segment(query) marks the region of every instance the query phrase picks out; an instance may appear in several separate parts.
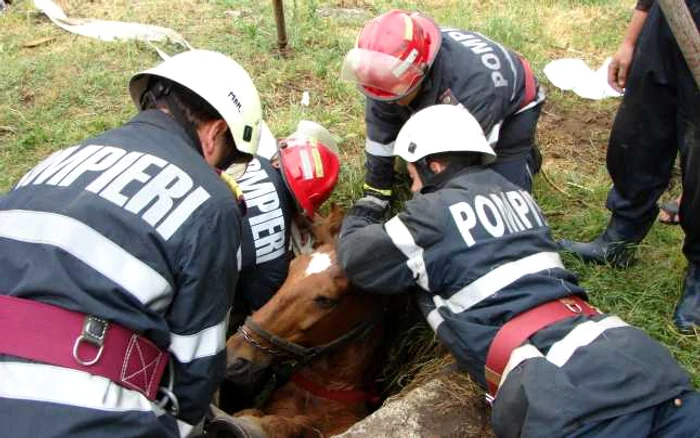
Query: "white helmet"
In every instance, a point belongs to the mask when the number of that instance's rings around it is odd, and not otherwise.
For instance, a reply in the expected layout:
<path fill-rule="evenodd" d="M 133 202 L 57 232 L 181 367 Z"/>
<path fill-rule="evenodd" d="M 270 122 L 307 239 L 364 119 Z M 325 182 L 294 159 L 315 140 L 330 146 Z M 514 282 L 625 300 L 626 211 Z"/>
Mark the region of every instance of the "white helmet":
<path fill-rule="evenodd" d="M 430 155 L 448 152 L 476 152 L 482 154 L 482 164 L 488 164 L 496 160 L 496 154 L 490 146 L 479 123 L 469 111 L 462 106 L 440 104 L 425 108 L 414 114 L 402 127 L 397 137 L 394 148 L 394 155 L 401 157 L 405 161 L 414 163 L 423 158 Z"/>
<path fill-rule="evenodd" d="M 129 85 L 129 90 L 133 101 L 139 106 L 141 97 L 146 89 L 150 77 L 155 76 L 164 78 L 190 89 L 217 110 L 229 127 L 238 150 L 253 155 L 257 151 L 261 132 L 262 110 L 259 96 L 256 87 L 247 72 L 235 61 L 221 53 L 205 50 L 191 50 L 171 57 L 155 67 L 132 76 Z"/>

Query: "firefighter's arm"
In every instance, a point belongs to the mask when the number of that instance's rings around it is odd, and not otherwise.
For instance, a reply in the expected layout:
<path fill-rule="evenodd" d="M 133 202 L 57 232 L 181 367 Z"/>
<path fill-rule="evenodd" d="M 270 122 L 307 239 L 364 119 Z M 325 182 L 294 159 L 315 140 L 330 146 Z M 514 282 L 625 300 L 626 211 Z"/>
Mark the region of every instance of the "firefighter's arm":
<path fill-rule="evenodd" d="M 427 290 L 427 273 L 421 250 L 416 244 L 409 224 L 413 223 L 409 213 L 402 213 L 392 218 L 384 224 L 380 222 L 384 209 L 363 198 L 349 211 L 344 220 L 338 244 L 338 255 L 340 262 L 350 281 L 361 289 L 377 293 L 400 293 L 417 284 Z"/>
<path fill-rule="evenodd" d="M 640 1 L 635 10 L 625 36 L 616 53 L 613 55 L 612 60 L 608 68 L 608 81 L 611 87 L 621 93 L 625 87 L 628 75 L 633 59 L 637 40 L 646 20 L 651 1 Z"/>
<path fill-rule="evenodd" d="M 176 294 L 167 316 L 171 334 L 170 350 L 175 368 L 174 392 L 178 399 L 180 408 L 179 419 L 194 425 L 202 419 L 214 393 L 224 378 L 226 356 L 225 345 L 228 314 L 234 294 L 238 274 L 237 259 L 241 222 L 238 210 L 231 199 L 218 199 L 218 205 L 211 205 L 191 217 L 177 261 Z"/>
<path fill-rule="evenodd" d="M 395 140 L 403 123 L 403 119 L 397 112 L 397 105 L 390 105 L 368 99 L 365 110 L 365 119 L 367 136 L 365 146 L 366 161 L 365 166 L 367 171 L 364 189 L 365 194 L 369 194 L 388 201 L 392 196 L 394 172 L 394 160 L 393 151 Z"/>

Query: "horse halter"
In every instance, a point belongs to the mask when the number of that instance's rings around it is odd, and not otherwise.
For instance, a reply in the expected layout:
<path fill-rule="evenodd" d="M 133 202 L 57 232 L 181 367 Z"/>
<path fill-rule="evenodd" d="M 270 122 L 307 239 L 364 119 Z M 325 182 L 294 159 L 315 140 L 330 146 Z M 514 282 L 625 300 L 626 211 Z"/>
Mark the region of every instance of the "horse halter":
<path fill-rule="evenodd" d="M 367 335 L 377 322 L 380 314 L 375 314 L 374 316 L 359 323 L 348 332 L 336 339 L 328 343 L 313 347 L 305 347 L 295 343 L 286 340 L 271 333 L 258 324 L 253 321 L 250 315 L 243 324 L 237 330 L 249 344 L 267 354 L 275 357 L 281 360 L 287 359 L 293 362 L 297 365 L 306 363 L 315 357 L 321 354 L 327 353 L 347 343 L 356 338 L 361 338 Z M 269 347 L 259 342 L 253 337 L 253 333 L 273 346 Z"/>

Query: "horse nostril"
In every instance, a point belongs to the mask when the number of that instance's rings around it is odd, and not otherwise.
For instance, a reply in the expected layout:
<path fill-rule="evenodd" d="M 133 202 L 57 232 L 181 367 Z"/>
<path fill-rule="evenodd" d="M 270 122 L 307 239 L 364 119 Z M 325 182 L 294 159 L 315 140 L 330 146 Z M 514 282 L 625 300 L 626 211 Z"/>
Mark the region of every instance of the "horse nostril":
<path fill-rule="evenodd" d="M 246 373 L 250 370 L 252 366 L 251 362 L 243 358 L 237 358 L 227 364 L 226 374 L 227 378 L 231 378 L 238 377 Z"/>

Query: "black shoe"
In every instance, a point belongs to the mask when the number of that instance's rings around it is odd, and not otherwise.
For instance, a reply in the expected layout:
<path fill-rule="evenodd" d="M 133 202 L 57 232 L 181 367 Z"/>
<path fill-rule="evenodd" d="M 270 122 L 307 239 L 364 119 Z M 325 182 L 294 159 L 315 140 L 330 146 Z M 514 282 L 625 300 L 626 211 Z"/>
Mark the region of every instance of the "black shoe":
<path fill-rule="evenodd" d="M 686 334 L 691 334 L 696 330 L 700 330 L 700 265 L 690 262 L 684 283 L 684 292 L 675 309 L 673 319 L 674 323 L 680 332 Z"/>
<path fill-rule="evenodd" d="M 579 242 L 568 240 L 562 240 L 558 242 L 561 249 L 579 257 L 585 262 L 611 265 L 620 268 L 626 268 L 635 263 L 634 255 L 639 242 L 644 238 L 653 223 L 636 224 L 613 215 L 603 233 L 592 242 Z"/>

